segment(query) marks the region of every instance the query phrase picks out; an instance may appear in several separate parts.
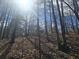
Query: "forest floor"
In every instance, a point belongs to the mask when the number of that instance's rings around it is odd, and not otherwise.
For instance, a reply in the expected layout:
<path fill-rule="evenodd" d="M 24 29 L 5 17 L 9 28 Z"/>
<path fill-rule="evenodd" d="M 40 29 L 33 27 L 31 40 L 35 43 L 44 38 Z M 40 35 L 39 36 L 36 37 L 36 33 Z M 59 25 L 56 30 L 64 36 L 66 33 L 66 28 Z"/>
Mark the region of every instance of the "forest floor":
<path fill-rule="evenodd" d="M 38 56 L 39 56 L 39 54 L 38 52 L 37 49 L 35 49 L 35 46 L 32 44 L 32 42 L 30 42 L 29 40 L 23 37 L 16 38 L 15 41 L 12 47 L 11 47 L 11 50 L 9 52 L 7 56 L 6 59 L 34 59 L 35 58 L 35 55 L 39 58 Z M 51 43 L 48 42 L 48 43 L 46 43 L 43 45 L 43 44 L 41 44 L 41 48 L 42 48 L 42 50 L 44 50 L 45 53 L 46 51 L 50 51 L 46 46 L 50 47 L 52 49 L 53 52 L 52 55 L 54 57 L 54 59 L 64 59 L 67 58 L 67 59 L 73 59 L 73 57 L 68 55 L 68 54 L 66 54 L 65 53 L 60 51 L 54 46 Z M 31 41 L 34 41 L 34 39 L 31 39 Z M 38 41 L 36 43 L 38 47 Z M 6 41 L 2 41 L 2 42 L 6 42 Z M 37 52 L 37 54 L 34 53 Z M 47 52 L 48 54 L 51 54 Z M 47 45 L 45 46 L 45 45 Z M 54 51 L 54 50 L 56 50 Z M 1 42 L 1 41 L 0 42 Z M 56 51 L 56 52 L 55 52 Z M 56 54 L 57 54 L 57 55 Z"/>
<path fill-rule="evenodd" d="M 10 52 L 7 56 L 7 59 L 33 59 L 34 55 L 34 50 L 35 50 L 32 44 L 31 43 L 31 42 L 24 38 L 17 38 L 15 41 L 15 42 L 12 47 Z"/>

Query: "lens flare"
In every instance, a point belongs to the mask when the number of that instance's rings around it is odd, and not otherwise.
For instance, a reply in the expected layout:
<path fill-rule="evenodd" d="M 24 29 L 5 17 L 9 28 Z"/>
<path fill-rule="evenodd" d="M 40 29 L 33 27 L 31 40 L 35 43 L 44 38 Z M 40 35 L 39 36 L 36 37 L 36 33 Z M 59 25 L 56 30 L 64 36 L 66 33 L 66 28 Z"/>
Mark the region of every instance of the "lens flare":
<path fill-rule="evenodd" d="M 16 2 L 16 6 L 19 7 L 20 10 L 25 11 L 31 11 L 34 5 L 34 0 L 17 0 Z"/>

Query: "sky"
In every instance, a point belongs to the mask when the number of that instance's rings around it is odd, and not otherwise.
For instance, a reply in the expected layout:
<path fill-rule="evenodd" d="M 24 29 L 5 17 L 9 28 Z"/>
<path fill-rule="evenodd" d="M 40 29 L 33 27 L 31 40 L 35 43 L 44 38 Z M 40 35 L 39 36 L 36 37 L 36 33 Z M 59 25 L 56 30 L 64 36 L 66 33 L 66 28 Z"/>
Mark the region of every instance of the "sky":
<path fill-rule="evenodd" d="M 24 16 L 23 14 L 25 14 L 25 16 L 29 14 L 34 14 L 36 17 L 37 13 L 36 15 L 37 10 L 36 12 L 34 5 L 35 7 L 36 3 L 35 5 L 36 1 L 37 0 L 12 0 L 8 1 L 9 6 L 15 9 L 16 10 L 18 10 L 14 13 L 18 14 L 22 14 Z M 40 23 L 41 21 L 43 28 L 44 26 L 43 27 L 44 24 L 44 8 L 43 10 L 44 6 L 42 3 L 40 6 L 41 10 L 40 8 Z M 47 21 L 48 23 L 49 21 L 48 26 L 50 22 L 50 16 L 49 18 L 50 14 L 49 16 L 48 11 L 46 15 L 47 15 L 46 18 L 47 16 Z M 54 4 L 56 8 L 56 0 L 54 0 Z M 66 9 L 63 10 L 66 12 L 68 12 L 68 10 Z M 56 15 L 56 18 L 58 18 L 58 15 Z M 2 11 L 5 11 L 3 10 L 2 9 L 1 7 L 1 10 Z M 58 10 L 55 10 L 55 14 L 56 12 Z M 7 4 L 6 3 L 6 5 L 7 5 Z M 0 4 L 0 6 L 1 6 L 1 5 Z"/>

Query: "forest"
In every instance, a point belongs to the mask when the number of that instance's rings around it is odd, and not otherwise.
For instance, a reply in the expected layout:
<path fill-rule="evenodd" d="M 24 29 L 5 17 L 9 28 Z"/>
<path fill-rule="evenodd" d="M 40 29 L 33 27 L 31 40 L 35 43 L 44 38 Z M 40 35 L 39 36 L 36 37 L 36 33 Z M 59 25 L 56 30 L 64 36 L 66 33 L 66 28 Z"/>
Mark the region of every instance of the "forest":
<path fill-rule="evenodd" d="M 79 0 L 0 0 L 0 59 L 79 59 Z"/>

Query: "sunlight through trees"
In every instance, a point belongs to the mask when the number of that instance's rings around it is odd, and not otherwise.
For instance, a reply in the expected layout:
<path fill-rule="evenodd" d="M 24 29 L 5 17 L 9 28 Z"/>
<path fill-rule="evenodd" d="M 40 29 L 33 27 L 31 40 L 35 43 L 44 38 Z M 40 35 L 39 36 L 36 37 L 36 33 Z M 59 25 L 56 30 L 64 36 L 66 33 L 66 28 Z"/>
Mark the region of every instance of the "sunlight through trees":
<path fill-rule="evenodd" d="M 79 59 L 79 1 L 77 0 L 0 0 L 0 59 Z"/>

